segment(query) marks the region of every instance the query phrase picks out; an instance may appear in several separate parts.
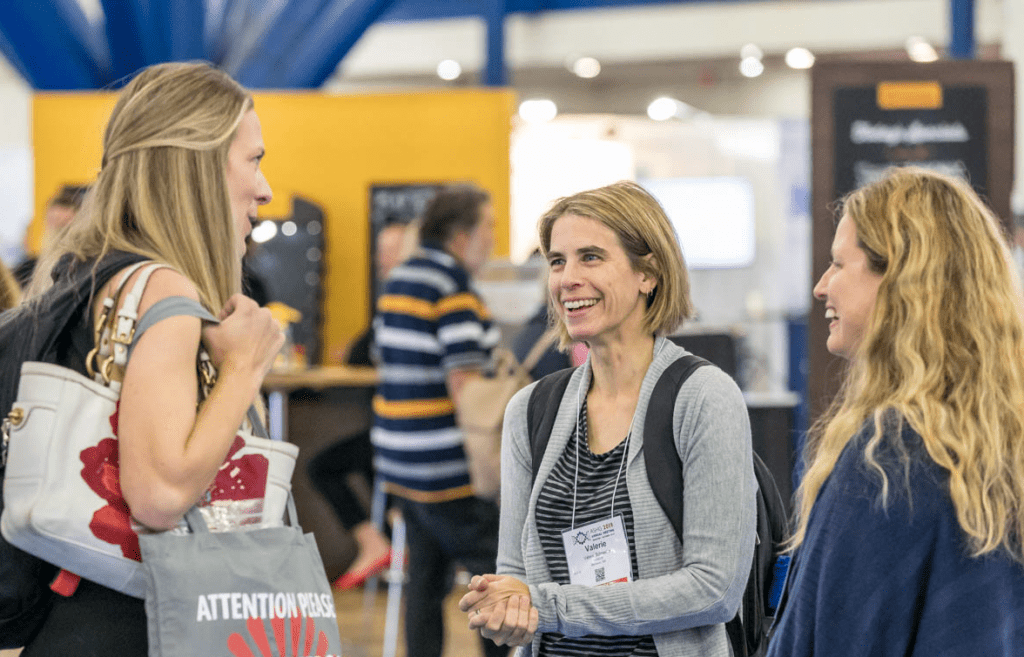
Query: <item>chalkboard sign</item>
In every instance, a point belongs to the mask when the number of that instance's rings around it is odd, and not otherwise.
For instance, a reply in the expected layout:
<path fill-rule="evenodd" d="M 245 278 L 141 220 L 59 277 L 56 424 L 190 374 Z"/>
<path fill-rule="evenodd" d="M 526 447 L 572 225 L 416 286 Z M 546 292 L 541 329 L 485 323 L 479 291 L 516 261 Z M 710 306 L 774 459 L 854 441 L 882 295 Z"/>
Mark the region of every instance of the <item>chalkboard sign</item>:
<path fill-rule="evenodd" d="M 878 178 L 889 166 L 914 165 L 960 176 L 968 180 L 1008 228 L 1011 220 L 1010 200 L 1014 163 L 1014 65 L 1001 61 L 944 61 L 935 63 L 818 61 L 812 70 L 812 286 L 827 268 L 836 224 L 835 202 L 847 193 Z M 829 406 L 846 369 L 844 363 L 827 352 L 828 327 L 822 302 L 814 301 L 808 320 L 808 416 L 811 423 Z"/>
<path fill-rule="evenodd" d="M 878 85 L 835 89 L 833 109 L 835 129 L 834 172 L 834 197 L 838 198 L 881 177 L 885 170 L 894 165 L 913 165 L 960 177 L 969 181 L 983 197 L 987 193 L 987 91 L 983 86 L 944 87 L 933 82 L 935 91 L 926 98 L 914 97 L 914 83 L 889 83 L 889 89 L 908 88 L 903 102 L 890 101 L 888 108 L 881 106 Z"/>
<path fill-rule="evenodd" d="M 395 222 L 407 223 L 421 216 L 427 204 L 443 185 L 439 183 L 404 183 L 402 184 L 375 184 L 370 187 L 370 237 L 369 241 L 370 255 L 369 259 L 370 303 L 371 312 L 376 306 L 376 301 L 384 282 L 378 279 L 375 263 L 377 258 L 376 247 L 378 233 L 386 226 Z"/>

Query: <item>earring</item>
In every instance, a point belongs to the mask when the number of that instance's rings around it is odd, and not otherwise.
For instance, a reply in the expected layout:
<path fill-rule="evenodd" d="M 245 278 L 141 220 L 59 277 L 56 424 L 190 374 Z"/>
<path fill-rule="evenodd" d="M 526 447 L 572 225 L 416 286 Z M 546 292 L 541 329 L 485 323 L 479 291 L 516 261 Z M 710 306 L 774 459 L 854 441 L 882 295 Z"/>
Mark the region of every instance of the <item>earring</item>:
<path fill-rule="evenodd" d="M 652 288 L 652 289 L 648 291 L 647 296 L 649 301 L 653 300 L 654 290 L 654 288 Z"/>

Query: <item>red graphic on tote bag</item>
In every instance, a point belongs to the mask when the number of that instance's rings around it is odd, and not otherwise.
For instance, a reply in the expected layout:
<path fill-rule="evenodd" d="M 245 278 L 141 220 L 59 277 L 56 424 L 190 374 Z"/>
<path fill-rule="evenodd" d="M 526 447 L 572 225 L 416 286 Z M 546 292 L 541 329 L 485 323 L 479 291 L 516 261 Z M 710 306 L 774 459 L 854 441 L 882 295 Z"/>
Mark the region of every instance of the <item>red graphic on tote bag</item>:
<path fill-rule="evenodd" d="M 81 472 L 83 479 L 96 494 L 108 503 L 95 512 L 89 525 L 91 531 L 99 539 L 121 547 L 122 553 L 126 558 L 141 561 L 138 537 L 131 527 L 130 515 L 128 507 L 122 495 L 119 483 L 119 460 L 117 438 L 119 403 L 110 419 L 113 437 L 105 438 L 95 446 L 87 448 L 80 453 L 80 458 L 84 466 Z"/>
<path fill-rule="evenodd" d="M 97 445 L 87 448 L 79 454 L 84 467 L 81 472 L 84 481 L 106 504 L 94 513 L 89 525 L 90 530 L 99 540 L 120 546 L 123 556 L 141 562 L 138 536 L 131 526 L 130 511 L 121 491 L 119 481 L 119 458 L 117 438 L 119 413 L 119 402 L 109 419 L 113 436 L 101 440 Z M 218 501 L 238 501 L 253 500 L 257 505 L 256 514 L 246 522 L 258 522 L 266 487 L 269 466 L 267 458 L 256 453 L 234 457 L 246 445 L 242 436 L 236 436 L 226 458 L 208 491 L 208 495 L 202 504 Z"/>
<path fill-rule="evenodd" d="M 269 621 L 274 633 L 276 652 L 273 651 L 268 638 L 268 633 L 263 621 L 256 618 L 247 619 L 246 625 L 249 636 L 258 651 L 254 653 L 250 645 L 240 633 L 232 633 L 227 639 L 227 647 L 234 657 L 328 657 L 329 641 L 324 631 L 317 632 L 314 619 L 294 615 L 288 624 L 290 628 L 291 642 L 287 641 L 285 619 L 275 618 Z M 299 653 L 300 639 L 303 644 L 303 651 Z M 304 632 L 302 625 L 305 620 Z M 316 643 L 314 652 L 314 638 Z"/>
<path fill-rule="evenodd" d="M 265 493 L 269 464 L 265 455 L 251 454 L 233 458 L 246 444 L 242 436 L 236 436 L 224 462 L 219 469 L 215 479 L 209 490 L 210 501 L 225 500 L 237 501 L 254 499 L 262 500 Z"/>

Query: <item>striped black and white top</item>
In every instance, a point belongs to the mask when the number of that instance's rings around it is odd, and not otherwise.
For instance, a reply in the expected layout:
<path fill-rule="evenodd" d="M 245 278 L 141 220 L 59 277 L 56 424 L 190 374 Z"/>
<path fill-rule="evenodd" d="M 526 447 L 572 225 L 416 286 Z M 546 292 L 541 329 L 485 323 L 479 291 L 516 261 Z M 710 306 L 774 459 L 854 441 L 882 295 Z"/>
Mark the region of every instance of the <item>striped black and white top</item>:
<path fill-rule="evenodd" d="M 578 445 L 579 464 L 575 498 L 575 526 L 580 526 L 616 515 L 622 516 L 628 539 L 633 580 L 638 579 L 638 568 L 633 529 L 633 518 L 625 475 L 617 478 L 626 448 L 626 440 L 604 454 L 591 453 L 587 439 L 587 408 L 585 399 L 580 410 L 578 429 L 573 435 L 541 488 L 536 508 L 536 520 L 539 537 L 553 582 L 564 585 L 570 584 L 568 565 L 561 534 L 573 523 L 574 486 Z M 542 657 L 582 656 L 621 657 L 656 657 L 657 653 L 652 636 L 602 636 L 566 637 L 557 633 L 543 633 L 538 654 Z M 611 506 L 614 492 L 614 511 Z"/>

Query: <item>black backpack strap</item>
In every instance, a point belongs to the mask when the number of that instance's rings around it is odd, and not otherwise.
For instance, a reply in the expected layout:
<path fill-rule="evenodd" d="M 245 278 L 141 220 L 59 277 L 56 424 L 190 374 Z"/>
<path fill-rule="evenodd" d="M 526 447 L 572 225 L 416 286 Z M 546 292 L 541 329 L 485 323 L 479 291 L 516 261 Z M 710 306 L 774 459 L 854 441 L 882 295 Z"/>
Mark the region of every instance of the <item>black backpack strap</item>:
<path fill-rule="evenodd" d="M 572 375 L 578 368 L 567 368 L 548 375 L 540 379 L 532 389 L 527 408 L 527 423 L 532 459 L 532 481 L 536 480 L 542 459 L 547 446 L 560 405 Z"/>
<path fill-rule="evenodd" d="M 682 540 L 683 524 L 682 500 L 683 496 L 682 461 L 676 449 L 673 426 L 675 403 L 680 389 L 696 369 L 711 364 L 706 360 L 692 354 L 688 354 L 671 363 L 661 375 L 655 386 L 648 404 L 645 420 L 643 451 L 648 479 L 655 497 L 668 517 L 678 537 Z"/>

